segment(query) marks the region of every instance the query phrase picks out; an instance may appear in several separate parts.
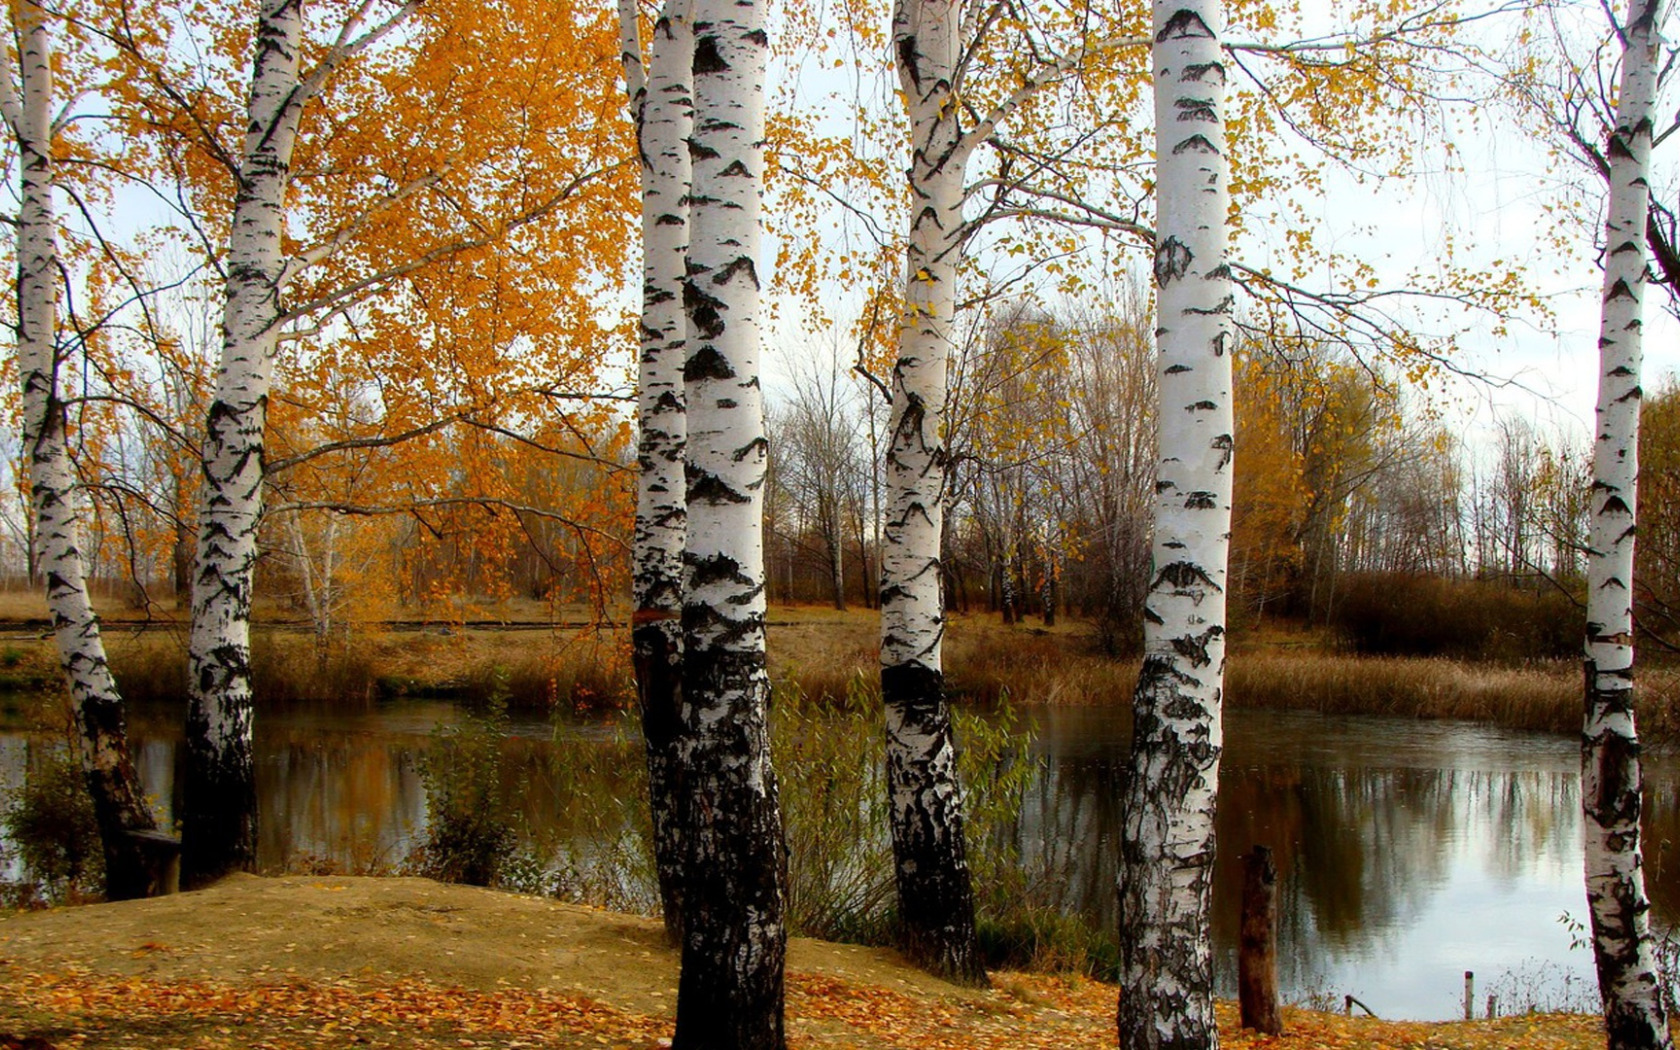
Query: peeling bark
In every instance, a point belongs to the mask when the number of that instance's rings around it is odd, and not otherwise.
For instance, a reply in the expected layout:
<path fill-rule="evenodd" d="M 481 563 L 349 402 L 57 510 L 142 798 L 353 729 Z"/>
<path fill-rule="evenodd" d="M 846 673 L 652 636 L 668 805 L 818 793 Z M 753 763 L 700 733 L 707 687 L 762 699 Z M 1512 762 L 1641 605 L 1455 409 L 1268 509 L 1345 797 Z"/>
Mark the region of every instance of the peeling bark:
<path fill-rule="evenodd" d="M 635 3 L 628 0 L 620 6 L 627 84 L 642 168 L 643 297 L 638 365 L 639 466 L 633 576 L 633 656 L 645 746 L 656 865 L 666 932 L 674 944 L 682 940 L 682 839 L 675 794 L 677 750 L 681 724 L 677 704 L 682 673 L 682 560 L 687 518 L 684 473 L 686 415 L 682 368 L 688 339 L 683 293 L 687 262 L 691 168 L 688 146 L 693 124 L 692 72 L 693 39 L 687 0 L 670 0 L 655 27 L 644 74 Z"/>
<path fill-rule="evenodd" d="M 763 500 L 768 460 L 760 382 L 760 286 L 755 267 L 760 241 L 767 46 L 763 7 L 748 0 L 699 0 L 694 7 L 691 229 L 684 301 L 690 326 L 685 371 L 688 435 L 686 462 L 688 517 L 684 554 L 683 661 L 676 784 L 684 843 L 682 960 L 673 1046 L 678 1050 L 781 1050 L 784 1046 L 784 994 L 786 859 L 768 732 L 769 685 L 764 646 Z"/>
<path fill-rule="evenodd" d="M 1660 3 L 1656 0 L 1631 0 L 1624 36 L 1625 48 L 1616 124 L 1608 144 L 1610 200 L 1607 221 L 1603 306 L 1599 342 L 1600 370 L 1589 547 L 1582 769 L 1586 884 L 1594 952 L 1610 1048 L 1666 1048 L 1671 1045 L 1651 940 L 1640 843 L 1641 775 L 1634 705 L 1632 602 L 1643 300 L 1647 277 L 1645 242 L 1653 108 L 1658 72 Z"/>
<path fill-rule="evenodd" d="M 1120 1045 L 1139 1050 L 1184 1050 L 1216 1047 L 1209 921 L 1213 876 L 1218 767 L 1222 746 L 1221 704 L 1232 483 L 1231 288 L 1226 260 L 1227 166 L 1222 113 L 1225 77 L 1219 37 L 1224 15 L 1216 0 L 1156 0 L 1153 54 L 1157 140 L 1157 231 L 1159 438 L 1152 579 L 1145 604 L 1145 657 L 1136 688 L 1133 738 L 1125 799 L 1120 874 L 1121 990 L 1118 1017 Z"/>
<path fill-rule="evenodd" d="M 252 736 L 249 619 L 262 496 L 264 427 L 282 311 L 281 295 L 287 269 L 282 247 L 285 193 L 305 94 L 300 85 L 300 53 L 303 30 L 302 0 L 263 0 L 257 29 L 248 122 L 228 246 L 222 351 L 201 454 L 203 484 L 189 646 L 189 709 L 186 721 L 186 766 L 180 815 L 183 836 L 182 879 L 189 886 L 200 886 L 232 870 L 254 870 L 257 844 L 257 811 Z"/>
<path fill-rule="evenodd" d="M 0 70 L 0 108 L 19 149 L 19 207 L 17 215 L 17 357 L 23 404 L 22 435 L 34 522 L 32 551 L 43 576 L 59 661 L 70 692 L 78 757 L 95 810 L 105 862 L 107 899 L 118 900 L 151 896 L 163 888 L 151 883 L 145 854 L 130 832 L 156 829 L 128 749 L 125 709 L 106 657 L 100 625 L 88 594 L 78 521 L 77 478 L 66 443 L 66 411 L 59 389 L 58 300 L 60 273 L 53 195 L 52 59 L 47 14 L 35 0 L 22 0 L 11 9 L 19 44 L 16 82 L 11 68 Z"/>
<path fill-rule="evenodd" d="M 881 569 L 882 693 L 886 724 L 889 803 L 902 943 L 913 960 L 937 973 L 974 984 L 986 981 L 975 930 L 972 892 L 964 845 L 962 797 L 956 774 L 949 715 L 943 691 L 942 644 L 945 622 L 941 557 L 948 454 L 943 429 L 958 264 L 965 239 L 962 205 L 968 150 L 960 130 L 954 84 L 960 46 L 961 5 L 954 0 L 898 0 L 893 23 L 894 49 L 911 125 L 910 189 L 912 216 L 906 267 L 905 311 L 900 323 L 886 455 L 886 498 Z"/>

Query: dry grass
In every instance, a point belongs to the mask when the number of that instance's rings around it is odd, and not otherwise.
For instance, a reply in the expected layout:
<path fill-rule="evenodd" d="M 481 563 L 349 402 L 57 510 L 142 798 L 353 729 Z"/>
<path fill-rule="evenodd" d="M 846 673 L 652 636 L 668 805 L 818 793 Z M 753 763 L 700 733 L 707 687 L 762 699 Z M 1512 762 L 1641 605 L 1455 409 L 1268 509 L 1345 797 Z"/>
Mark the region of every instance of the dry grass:
<path fill-rule="evenodd" d="M 500 605 L 509 627 L 430 627 L 364 631 L 348 653 L 337 649 L 319 663 L 309 636 L 294 630 L 259 627 L 254 638 L 254 669 L 261 700 L 360 699 L 386 695 L 430 695 L 477 699 L 489 694 L 499 668 L 514 706 L 623 706 L 633 702 L 626 632 L 620 628 L 553 627 L 551 617 L 585 616 L 584 609 L 553 610 L 536 601 Z M 1273 624 L 1263 632 L 1247 631 L 1233 641 L 1225 694 L 1231 707 L 1312 709 L 1320 712 L 1472 720 L 1531 730 L 1573 734 L 1580 720 L 1580 670 L 1572 660 L 1514 666 L 1469 663 L 1439 658 L 1363 657 L 1334 652 L 1327 636 Z M 1076 622 L 1047 629 L 1036 623 L 1005 627 L 994 615 L 952 615 L 945 643 L 947 677 L 954 694 L 985 704 L 1007 697 L 1019 705 L 1129 705 L 1139 661 L 1109 658 L 1096 651 L 1088 625 Z M 841 700 L 876 683 L 879 649 L 877 612 L 810 606 L 775 606 L 768 621 L 771 677 L 811 698 Z M 112 660 L 127 695 L 138 701 L 179 701 L 184 688 L 185 645 L 180 627 L 155 625 L 144 632 L 116 622 L 106 629 Z M 51 642 L 21 628 L 0 639 L 0 691 L 54 690 L 59 684 Z M 1640 673 L 1642 737 L 1654 744 L 1680 743 L 1680 666 L 1655 664 Z M 36 598 L 13 591 L 0 593 L 0 622 Z"/>

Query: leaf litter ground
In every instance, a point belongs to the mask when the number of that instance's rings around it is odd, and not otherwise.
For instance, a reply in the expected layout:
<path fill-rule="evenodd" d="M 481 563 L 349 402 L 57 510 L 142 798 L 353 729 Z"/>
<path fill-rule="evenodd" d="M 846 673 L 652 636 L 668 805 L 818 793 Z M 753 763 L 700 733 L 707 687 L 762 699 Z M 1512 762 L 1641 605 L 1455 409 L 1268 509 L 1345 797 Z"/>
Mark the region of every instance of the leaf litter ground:
<path fill-rule="evenodd" d="M 655 921 L 535 898 L 411 879 L 240 876 L 203 891 L 161 899 L 0 916 L 0 1049 L 34 1038 L 58 1048 L 290 1048 L 657 1047 L 670 1037 L 677 962 Z M 1114 988 L 1085 979 L 1036 974 L 998 974 L 986 992 L 958 988 L 920 974 L 891 952 L 798 939 L 790 946 L 788 1008 L 790 1043 L 794 1048 L 1064 1050 L 1113 1047 Z M 1602 1046 L 1602 1027 L 1595 1017 L 1544 1015 L 1454 1024 L 1396 1023 L 1285 1010 L 1286 1035 L 1276 1040 L 1237 1030 L 1232 1008 L 1221 1004 L 1222 1041 L 1227 1047 L 1458 1050 L 1501 1047 L 1546 1049 Z"/>

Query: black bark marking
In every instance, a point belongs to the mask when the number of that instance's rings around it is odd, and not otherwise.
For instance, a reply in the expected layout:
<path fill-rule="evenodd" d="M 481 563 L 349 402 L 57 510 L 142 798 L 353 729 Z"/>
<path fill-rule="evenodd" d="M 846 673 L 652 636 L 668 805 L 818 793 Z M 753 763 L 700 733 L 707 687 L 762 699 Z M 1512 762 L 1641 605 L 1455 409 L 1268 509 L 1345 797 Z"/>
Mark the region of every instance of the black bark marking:
<path fill-rule="evenodd" d="M 1224 65 L 1220 62 L 1189 64 L 1183 68 L 1183 79 L 1192 82 L 1200 82 L 1210 75 L 1217 74 L 1221 83 L 1225 83 L 1226 77 Z"/>
<path fill-rule="evenodd" d="M 1193 370 L 1191 366 L 1180 364 L 1174 364 L 1165 369 L 1165 374 L 1174 375 L 1189 372 Z"/>
<path fill-rule="evenodd" d="M 753 260 L 749 257 L 741 256 L 731 262 L 717 271 L 711 279 L 714 286 L 719 286 L 727 284 L 732 281 L 737 274 L 744 273 L 752 282 L 755 289 L 759 289 L 760 285 Z"/>
<path fill-rule="evenodd" d="M 683 284 L 684 310 L 699 336 L 706 340 L 718 339 L 726 330 L 723 315 L 726 308 L 722 300 L 703 292 L 692 277 Z M 734 375 L 732 369 L 728 374 L 717 378 L 728 378 Z"/>
<path fill-rule="evenodd" d="M 1181 9 L 1170 16 L 1156 37 L 1156 42 L 1162 42 L 1170 38 L 1203 37 L 1212 38 L 1214 34 L 1196 12 L 1185 9 Z"/>
<path fill-rule="evenodd" d="M 1210 411 L 1215 410 L 1219 407 L 1215 402 L 1208 400 L 1201 400 L 1186 406 L 1186 411 Z"/>
<path fill-rule="evenodd" d="M 1174 156 L 1188 152 L 1198 152 L 1218 156 L 1222 151 L 1207 137 L 1196 133 L 1173 145 L 1172 152 Z"/>
<path fill-rule="evenodd" d="M 1186 509 L 1214 509 L 1216 505 L 1215 494 L 1207 491 L 1196 491 L 1188 494 L 1183 504 Z"/>
<path fill-rule="evenodd" d="M 694 47 L 692 66 L 692 72 L 695 76 L 724 72 L 730 68 L 721 55 L 716 37 L 711 35 L 697 37 Z"/>
<path fill-rule="evenodd" d="M 707 344 L 698 348 L 685 362 L 683 372 L 684 382 L 717 381 L 724 381 L 734 378 L 736 374 L 727 359 L 714 346 Z"/>
<path fill-rule="evenodd" d="M 1231 434 L 1221 434 L 1214 438 L 1210 444 L 1212 448 L 1222 453 L 1215 468 L 1216 471 L 1222 470 L 1229 465 L 1233 457 L 1234 442 Z"/>
<path fill-rule="evenodd" d="M 1201 588 L 1216 592 L 1220 589 L 1202 568 L 1190 562 L 1179 561 L 1171 563 L 1160 569 L 1151 585 L 1151 590 L 1158 590 L 1164 585 L 1170 586 L 1176 589 Z"/>
<path fill-rule="evenodd" d="M 740 462 L 755 454 L 768 455 L 769 449 L 769 442 L 764 436 L 756 437 L 745 446 L 735 451 L 732 455 L 732 459 L 736 462 Z"/>
<path fill-rule="evenodd" d="M 695 557 L 685 558 L 690 570 L 690 584 L 696 588 L 709 586 L 722 582 L 728 582 L 744 587 L 751 587 L 756 583 L 751 576 L 745 573 L 737 560 L 724 554 L 719 554 L 703 558 Z"/>
<path fill-rule="evenodd" d="M 1198 668 L 1210 665 L 1213 660 L 1208 651 L 1210 645 L 1224 634 L 1224 628 L 1215 624 L 1199 634 L 1176 638 L 1171 643 L 1175 652 L 1190 662 L 1192 666 Z"/>
<path fill-rule="evenodd" d="M 1624 298 L 1629 299 L 1636 299 L 1635 295 L 1624 278 L 1618 278 L 1607 292 L 1604 299 L 1607 303 L 1611 301 Z"/>
<path fill-rule="evenodd" d="M 1234 306 L 1234 296 L 1227 295 L 1217 302 L 1214 307 L 1206 309 L 1191 307 L 1185 307 L 1183 311 L 1185 314 L 1201 316 L 1216 316 L 1230 313 Z"/>
<path fill-rule="evenodd" d="M 1217 123 L 1218 119 L 1216 108 L 1212 100 L 1208 99 L 1180 98 L 1175 104 L 1178 111 L 1176 119 L 1180 121 L 1202 121 Z"/>
<path fill-rule="evenodd" d="M 743 39 L 756 46 L 763 47 L 768 45 L 768 37 L 766 31 L 762 29 L 755 29 L 744 35 Z"/>
<path fill-rule="evenodd" d="M 1154 271 L 1158 284 L 1163 287 L 1175 279 L 1183 277 L 1188 270 L 1193 260 L 1193 256 L 1189 248 L 1174 237 L 1169 237 L 1155 250 Z"/>
<path fill-rule="evenodd" d="M 907 35 L 898 40 L 897 54 L 900 65 L 908 74 L 914 86 L 919 89 L 921 85 L 921 77 L 916 46 L 916 39 L 914 35 Z"/>
<path fill-rule="evenodd" d="M 690 465 L 687 469 L 687 498 L 690 503 L 703 503 L 712 505 L 735 504 L 744 504 L 749 502 L 752 497 L 736 490 L 714 474 L 701 470 Z"/>
<path fill-rule="evenodd" d="M 753 174 L 742 160 L 736 160 L 730 164 L 717 174 L 719 178 L 733 177 L 752 178 Z"/>

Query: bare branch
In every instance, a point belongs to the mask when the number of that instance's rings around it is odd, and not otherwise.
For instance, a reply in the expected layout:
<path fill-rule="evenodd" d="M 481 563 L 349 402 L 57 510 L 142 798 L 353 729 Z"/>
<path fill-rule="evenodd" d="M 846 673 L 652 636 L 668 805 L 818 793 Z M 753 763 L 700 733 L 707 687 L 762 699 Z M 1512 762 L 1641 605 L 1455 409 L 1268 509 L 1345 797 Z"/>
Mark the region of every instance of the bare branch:
<path fill-rule="evenodd" d="M 558 522 L 582 534 L 594 536 L 607 541 L 624 550 L 628 550 L 628 544 L 620 537 L 599 528 L 579 522 L 555 511 L 494 497 L 474 497 L 464 496 L 414 500 L 394 505 L 376 505 L 327 500 L 282 503 L 271 506 L 268 513 L 279 514 L 323 511 L 366 517 L 413 514 L 419 519 L 419 510 L 455 507 L 478 507 L 494 515 L 501 510 Z"/>
<path fill-rule="evenodd" d="M 265 463 L 264 472 L 265 479 L 271 479 L 283 472 L 318 458 L 347 451 L 390 447 L 434 433 L 466 419 L 466 412 L 444 416 L 423 425 L 395 434 L 348 439 L 326 443 L 289 457 Z"/>

